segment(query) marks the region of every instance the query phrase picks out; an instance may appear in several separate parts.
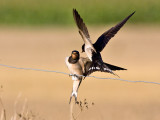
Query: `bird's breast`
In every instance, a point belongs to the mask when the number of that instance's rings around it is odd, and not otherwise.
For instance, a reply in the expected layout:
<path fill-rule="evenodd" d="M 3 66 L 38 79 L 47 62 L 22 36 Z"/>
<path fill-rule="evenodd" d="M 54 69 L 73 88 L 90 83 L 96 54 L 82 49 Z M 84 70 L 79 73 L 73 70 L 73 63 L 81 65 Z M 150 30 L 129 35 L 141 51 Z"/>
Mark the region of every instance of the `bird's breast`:
<path fill-rule="evenodd" d="M 83 73 L 82 72 L 82 68 L 80 64 L 78 63 L 74 63 L 76 64 L 69 64 L 69 68 L 72 74 L 82 75 Z"/>
<path fill-rule="evenodd" d="M 82 67 L 80 63 L 79 62 L 78 60 L 76 64 L 75 62 L 74 64 L 68 62 L 68 60 L 66 60 L 66 64 L 67 64 L 69 71 L 70 69 L 71 74 L 83 75 Z"/>

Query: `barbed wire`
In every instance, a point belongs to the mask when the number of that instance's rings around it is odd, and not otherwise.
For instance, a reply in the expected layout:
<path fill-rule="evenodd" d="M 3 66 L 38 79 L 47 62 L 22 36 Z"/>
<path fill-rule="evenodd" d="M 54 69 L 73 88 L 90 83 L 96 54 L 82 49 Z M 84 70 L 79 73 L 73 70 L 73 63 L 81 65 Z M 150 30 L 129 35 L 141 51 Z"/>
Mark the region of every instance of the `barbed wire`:
<path fill-rule="evenodd" d="M 76 76 L 89 77 L 97 79 L 104 79 L 115 80 L 127 82 L 136 83 L 147 83 L 160 85 L 160 83 L 159 82 L 145 81 L 138 81 L 126 80 L 118 78 L 106 78 L 94 76 L 87 76 L 79 75 L 71 74 L 59 71 L 49 70 L 42 69 L 28 68 L 18 67 L 2 64 L 0 64 L 0 66 L 3 66 L 4 67 L 16 69 L 27 70 L 39 71 L 46 72 L 50 72 L 62 74 L 72 76 Z"/>

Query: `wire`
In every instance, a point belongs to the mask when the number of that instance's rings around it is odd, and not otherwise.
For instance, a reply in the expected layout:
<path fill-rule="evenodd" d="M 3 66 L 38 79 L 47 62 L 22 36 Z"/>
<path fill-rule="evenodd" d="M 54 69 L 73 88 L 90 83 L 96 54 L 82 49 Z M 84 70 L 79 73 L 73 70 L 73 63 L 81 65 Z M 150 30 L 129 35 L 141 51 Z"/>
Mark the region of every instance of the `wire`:
<path fill-rule="evenodd" d="M 50 72 L 56 73 L 72 76 L 76 76 L 89 77 L 97 79 L 106 79 L 115 80 L 127 82 L 136 83 L 147 83 L 160 85 L 160 83 L 158 82 L 144 81 L 136 81 L 126 80 L 118 78 L 105 78 L 94 76 L 87 76 L 79 75 L 71 74 L 59 71 L 47 70 L 42 69 L 28 68 L 18 67 L 2 64 L 0 64 L 0 66 L 6 67 L 9 68 L 19 69 L 24 70 L 31 70 L 35 71 Z"/>

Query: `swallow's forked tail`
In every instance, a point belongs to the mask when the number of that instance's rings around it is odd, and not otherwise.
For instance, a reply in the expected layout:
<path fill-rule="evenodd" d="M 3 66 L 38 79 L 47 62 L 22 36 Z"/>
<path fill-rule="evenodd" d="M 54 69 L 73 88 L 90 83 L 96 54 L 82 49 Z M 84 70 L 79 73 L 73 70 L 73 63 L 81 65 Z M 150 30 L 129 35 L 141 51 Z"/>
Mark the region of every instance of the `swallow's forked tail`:
<path fill-rule="evenodd" d="M 78 89 L 82 81 L 83 80 L 74 80 L 73 83 L 73 87 L 70 99 L 69 103 L 69 105 L 71 101 L 73 96 L 75 97 L 75 104 L 77 101 Z"/>
<path fill-rule="evenodd" d="M 73 95 L 75 98 L 75 104 L 77 101 L 77 92 L 75 90 L 74 92 L 72 91 L 69 103 L 70 105 Z"/>
<path fill-rule="evenodd" d="M 102 73 L 103 72 L 107 72 L 112 74 L 118 77 L 119 77 L 117 74 L 112 71 L 113 70 L 108 67 L 110 66 L 108 66 L 104 63 L 102 63 L 100 67 Z"/>
<path fill-rule="evenodd" d="M 84 76 L 90 75 L 92 73 L 97 71 L 110 73 L 118 77 L 120 77 L 118 75 L 113 72 L 113 71 L 120 70 L 127 70 L 127 69 L 116 66 L 106 63 L 105 63 L 102 61 L 96 61 L 92 63 L 89 67 L 87 74 Z"/>

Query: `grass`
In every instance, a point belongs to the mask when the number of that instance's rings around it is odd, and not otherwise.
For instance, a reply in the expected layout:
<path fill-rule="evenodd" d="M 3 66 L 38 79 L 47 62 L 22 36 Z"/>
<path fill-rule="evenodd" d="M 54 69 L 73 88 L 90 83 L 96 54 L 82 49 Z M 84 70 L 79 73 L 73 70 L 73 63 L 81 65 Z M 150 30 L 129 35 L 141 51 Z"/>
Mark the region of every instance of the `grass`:
<path fill-rule="evenodd" d="M 77 120 L 80 116 L 82 112 L 85 112 L 94 105 L 94 102 L 89 103 L 89 101 L 88 103 L 86 99 L 82 100 L 84 101 L 79 100 L 81 101 L 77 101 L 76 104 L 74 100 L 74 102 L 72 101 L 70 105 L 71 109 L 70 107 L 71 111 L 70 110 L 71 113 L 71 120 Z"/>
<path fill-rule="evenodd" d="M 25 101 L 21 106 L 21 110 L 19 111 L 17 111 L 17 107 L 18 106 L 14 105 L 15 106 L 14 109 L 14 113 L 11 117 L 11 118 L 8 119 L 13 120 L 40 120 L 42 119 L 37 116 L 37 115 L 27 108 L 27 104 Z M 0 106 L 2 106 L 0 110 L 0 120 L 7 120 L 7 110 L 5 109 L 1 96 L 0 99 Z M 18 102 L 17 100 L 16 103 Z"/>
<path fill-rule="evenodd" d="M 27 102 L 26 98 L 22 104 L 19 102 L 19 100 L 21 96 L 21 94 L 19 95 L 18 96 L 13 106 L 14 106 L 14 113 L 10 118 L 7 116 L 7 111 L 3 102 L 2 96 L 1 94 L 3 87 L 2 85 L 0 88 L 0 120 L 7 120 L 8 118 L 11 120 L 42 120 L 38 117 L 39 116 L 34 113 L 28 108 Z M 20 108 L 19 110 L 17 109 Z"/>
<path fill-rule="evenodd" d="M 51 24 L 55 25 L 56 24 L 61 25 L 71 24 L 73 23 L 72 10 L 73 8 L 77 8 L 81 15 L 85 20 L 87 22 L 91 24 L 104 24 L 109 23 L 116 22 L 122 19 L 131 13 L 131 12 L 136 11 L 136 13 L 133 19 L 135 19 L 130 21 L 130 22 L 135 23 L 160 23 L 160 13 L 159 15 L 160 7 L 160 1 L 158 0 L 140 0 L 142 1 L 136 0 L 123 0 L 119 1 L 115 0 L 108 1 L 104 0 L 80 0 L 82 1 L 74 0 L 69 0 L 71 1 L 65 0 L 61 1 L 53 0 L 4 0 L 0 1 L 0 24 L 4 24 L 11 25 L 15 24 L 26 25 L 51 25 Z"/>
<path fill-rule="evenodd" d="M 39 117 L 28 108 L 27 102 L 27 100 L 26 98 L 22 104 L 20 104 L 20 100 L 21 94 L 19 94 L 13 106 L 14 106 L 14 114 L 11 116 L 12 117 L 8 119 L 13 120 L 43 120 Z M 94 105 L 94 102 L 89 103 L 85 98 L 82 102 L 81 100 L 76 102 L 74 101 L 72 101 L 70 105 L 71 109 L 71 120 L 77 120 L 80 116 L 82 112 L 85 112 Z M 3 102 L 2 97 L 3 87 L 1 84 L 0 89 L 0 120 L 7 120 L 8 116 L 7 115 L 7 111 Z M 19 110 L 17 109 L 20 108 Z"/>

